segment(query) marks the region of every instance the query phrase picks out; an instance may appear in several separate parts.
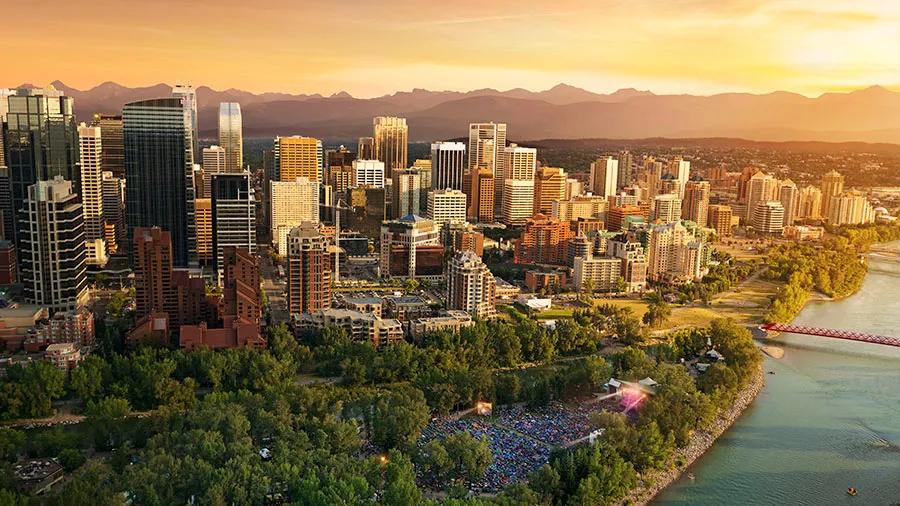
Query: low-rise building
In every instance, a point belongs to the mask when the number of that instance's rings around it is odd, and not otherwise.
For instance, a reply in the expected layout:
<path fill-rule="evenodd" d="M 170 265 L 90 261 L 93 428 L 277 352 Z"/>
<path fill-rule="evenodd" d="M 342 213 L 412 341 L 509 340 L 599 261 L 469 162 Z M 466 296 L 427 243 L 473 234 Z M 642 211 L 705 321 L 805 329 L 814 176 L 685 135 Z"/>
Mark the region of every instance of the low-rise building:
<path fill-rule="evenodd" d="M 37 352 L 51 345 L 58 343 L 73 343 L 78 348 L 91 348 L 95 342 L 95 330 L 93 314 L 84 307 L 74 311 L 58 312 L 48 319 L 43 319 L 35 324 L 33 328 L 27 331 L 23 346 L 26 352 Z"/>
<path fill-rule="evenodd" d="M 48 314 L 47 310 L 39 306 L 33 305 L 15 305 L 0 309 L 0 342 L 7 351 L 17 351 L 22 349 L 29 331 L 33 330 L 37 326 L 39 322 L 48 318 Z"/>
<path fill-rule="evenodd" d="M 496 286 L 495 292 L 498 299 L 513 299 L 521 293 L 521 288 L 506 281 L 499 277 L 495 277 Z"/>
<path fill-rule="evenodd" d="M 56 368 L 67 373 L 76 368 L 79 362 L 85 357 L 75 343 L 67 342 L 69 343 L 59 343 L 51 344 L 46 348 L 44 357 L 48 361 Z"/>
<path fill-rule="evenodd" d="M 527 294 L 519 294 L 517 297 L 517 302 L 528 309 L 537 312 L 548 310 L 552 307 L 552 298 L 542 298 Z"/>
<path fill-rule="evenodd" d="M 812 226 L 788 226 L 784 228 L 783 234 L 786 238 L 797 241 L 814 241 L 822 239 L 825 231 L 824 227 Z"/>
<path fill-rule="evenodd" d="M 378 317 L 382 317 L 382 307 L 383 303 L 382 299 L 374 297 L 351 297 L 343 299 L 343 306 L 348 309 L 361 312 L 373 314 Z"/>
<path fill-rule="evenodd" d="M 295 333 L 300 334 L 306 331 L 333 326 L 342 327 L 354 341 L 371 341 L 375 347 L 385 344 L 391 344 L 403 339 L 403 330 L 401 322 L 395 319 L 382 319 L 374 315 L 346 309 L 338 309 L 320 310 L 313 314 L 292 314 L 291 318 Z"/>
<path fill-rule="evenodd" d="M 385 298 L 385 316 L 403 321 L 407 321 L 425 317 L 431 316 L 432 312 L 430 303 L 422 297 L 410 295 L 404 296 L 393 296 Z"/>
<path fill-rule="evenodd" d="M 267 347 L 267 341 L 259 335 L 259 325 L 242 317 L 234 316 L 225 317 L 223 328 L 210 329 L 204 321 L 198 325 L 182 326 L 179 332 L 179 346 L 186 351 L 192 351 L 201 347 L 207 347 L 213 349 L 224 349 L 242 347 L 257 349 L 263 349 Z"/>
<path fill-rule="evenodd" d="M 31 495 L 39 495 L 47 492 L 56 484 L 63 480 L 64 476 L 64 471 L 63 467 L 52 459 L 30 459 L 28 460 L 20 460 L 12 465 L 12 472 L 14 481 L 19 492 Z"/>
<path fill-rule="evenodd" d="M 566 273 L 560 270 L 556 270 L 549 272 L 545 272 L 534 270 L 526 271 L 525 280 L 525 286 L 532 292 L 537 292 L 544 288 L 551 288 L 558 290 L 565 286 L 567 280 Z"/>
<path fill-rule="evenodd" d="M 452 310 L 445 312 L 442 316 L 421 318 L 412 321 L 409 326 L 410 335 L 413 339 L 418 340 L 422 339 L 425 335 L 440 332 L 447 332 L 458 333 L 460 329 L 474 326 L 475 324 L 470 315 L 464 311 Z"/>

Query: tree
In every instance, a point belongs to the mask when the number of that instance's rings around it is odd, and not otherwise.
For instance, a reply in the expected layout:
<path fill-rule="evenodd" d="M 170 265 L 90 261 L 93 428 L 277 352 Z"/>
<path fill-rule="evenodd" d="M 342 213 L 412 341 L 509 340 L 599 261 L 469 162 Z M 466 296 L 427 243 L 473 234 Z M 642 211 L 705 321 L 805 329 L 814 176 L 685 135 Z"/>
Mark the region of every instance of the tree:
<path fill-rule="evenodd" d="M 129 402 L 125 399 L 114 397 L 107 397 L 96 401 L 88 401 L 85 411 L 86 418 L 85 425 L 91 428 L 96 448 L 100 450 L 106 450 L 118 447 L 125 441 L 125 428 L 122 423 L 123 419 L 130 413 L 131 409 Z"/>
<path fill-rule="evenodd" d="M 469 432 L 465 431 L 453 434 L 445 438 L 443 444 L 446 449 L 452 468 L 451 473 L 457 477 L 464 477 L 470 481 L 475 481 L 481 478 L 494 460 L 486 437 L 473 438 Z"/>
<path fill-rule="evenodd" d="M 412 463 L 407 456 L 396 450 L 391 450 L 388 457 L 389 462 L 385 470 L 385 480 L 386 484 L 381 503 L 392 506 L 413 506 L 421 503 L 422 495 L 415 482 L 415 475 Z"/>
<path fill-rule="evenodd" d="M 0 427 L 0 459 L 11 462 L 15 462 L 18 454 L 24 446 L 26 440 L 26 436 L 24 432 L 12 428 Z"/>
<path fill-rule="evenodd" d="M 518 400 L 521 388 L 518 375 L 513 373 L 501 374 L 494 379 L 494 383 L 496 398 L 496 402 L 501 405 L 514 403 Z"/>
<path fill-rule="evenodd" d="M 651 327 L 656 327 L 660 326 L 671 316 L 672 310 L 668 303 L 660 299 L 656 299 L 650 303 L 646 312 L 643 317 L 643 322 Z"/>
<path fill-rule="evenodd" d="M 89 355 L 79 365 L 76 369 L 71 372 L 70 377 L 69 388 L 77 394 L 79 398 L 86 402 L 94 399 L 103 394 L 104 383 L 104 379 L 109 373 L 109 364 L 99 356 Z"/>
<path fill-rule="evenodd" d="M 414 292 L 419 286 L 419 282 L 413 278 L 406 278 L 403 283 L 404 290 L 409 293 Z"/>
<path fill-rule="evenodd" d="M 373 442 L 384 450 L 388 450 L 403 446 L 414 444 L 429 418 L 429 411 L 422 391 L 412 387 L 404 387 L 383 393 L 377 400 L 373 409 Z"/>
<path fill-rule="evenodd" d="M 57 459 L 64 468 L 66 472 L 70 473 L 83 465 L 86 459 L 81 453 L 81 452 L 75 449 L 69 448 L 59 453 Z"/>

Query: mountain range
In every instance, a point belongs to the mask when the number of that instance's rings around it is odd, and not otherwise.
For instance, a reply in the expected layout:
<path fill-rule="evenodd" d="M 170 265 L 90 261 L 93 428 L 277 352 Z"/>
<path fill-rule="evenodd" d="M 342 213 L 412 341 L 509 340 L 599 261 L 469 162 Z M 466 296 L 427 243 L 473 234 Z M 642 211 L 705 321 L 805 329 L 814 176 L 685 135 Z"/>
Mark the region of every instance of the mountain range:
<path fill-rule="evenodd" d="M 331 140 L 344 140 L 372 134 L 372 117 L 388 115 L 406 117 L 410 128 L 410 141 L 427 141 L 465 136 L 469 122 L 491 121 L 508 123 L 509 139 L 574 139 L 595 138 L 632 139 L 652 137 L 681 138 L 726 137 L 765 141 L 854 141 L 900 143 L 900 93 L 878 86 L 845 93 L 827 93 L 815 98 L 782 91 L 765 94 L 729 93 L 707 96 L 683 95 L 657 95 L 649 91 L 622 89 L 611 94 L 598 94 L 563 83 L 545 91 L 482 89 L 469 92 L 415 90 L 361 100 L 343 92 L 329 96 L 276 93 L 257 94 L 235 89 L 219 91 L 203 86 L 197 88 L 198 111 L 201 137 L 216 137 L 218 102 L 239 102 L 242 108 L 245 138 L 300 134 Z M 93 113 L 119 113 L 125 103 L 170 95 L 171 85 L 130 88 L 109 81 L 88 90 L 78 90 L 56 80 L 52 85 L 75 99 L 76 115 L 87 122 Z M 17 88 L 35 87 L 27 83 Z"/>

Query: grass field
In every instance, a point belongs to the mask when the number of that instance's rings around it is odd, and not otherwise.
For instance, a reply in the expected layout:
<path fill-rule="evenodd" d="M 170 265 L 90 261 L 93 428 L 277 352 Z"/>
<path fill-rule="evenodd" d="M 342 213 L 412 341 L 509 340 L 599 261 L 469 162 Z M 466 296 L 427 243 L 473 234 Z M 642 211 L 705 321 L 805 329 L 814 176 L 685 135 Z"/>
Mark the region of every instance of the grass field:
<path fill-rule="evenodd" d="M 715 312 L 703 307 L 688 307 L 684 308 L 675 308 L 672 313 L 663 326 L 657 330 L 663 330 L 672 329 L 689 326 L 705 326 L 709 325 L 711 321 L 722 316 Z"/>
<path fill-rule="evenodd" d="M 714 298 L 713 303 L 710 309 L 721 316 L 734 319 L 737 323 L 746 324 L 757 324 L 762 323 L 762 319 L 771 303 L 771 299 L 783 284 L 759 279 L 748 282 L 736 291 Z"/>
<path fill-rule="evenodd" d="M 634 314 L 640 318 L 647 312 L 648 302 L 642 299 L 619 299 L 595 298 L 595 304 L 610 304 L 616 306 L 616 307 L 629 308 L 634 312 Z"/>

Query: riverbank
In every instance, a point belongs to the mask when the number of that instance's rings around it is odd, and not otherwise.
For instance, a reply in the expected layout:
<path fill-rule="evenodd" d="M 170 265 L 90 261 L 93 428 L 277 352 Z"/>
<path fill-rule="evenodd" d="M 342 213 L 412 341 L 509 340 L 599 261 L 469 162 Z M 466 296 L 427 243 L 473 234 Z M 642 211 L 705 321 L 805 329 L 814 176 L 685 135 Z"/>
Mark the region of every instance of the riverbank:
<path fill-rule="evenodd" d="M 718 438 L 738 419 L 745 409 L 751 405 L 764 386 L 764 375 L 761 367 L 757 374 L 739 394 L 736 400 L 728 410 L 719 414 L 709 428 L 696 431 L 687 447 L 677 450 L 673 458 L 674 462 L 679 464 L 669 469 L 653 471 L 644 475 L 635 489 L 628 495 L 616 504 L 620 506 L 645 506 L 651 503 L 657 494 L 679 479 L 684 472 L 710 449 Z"/>

